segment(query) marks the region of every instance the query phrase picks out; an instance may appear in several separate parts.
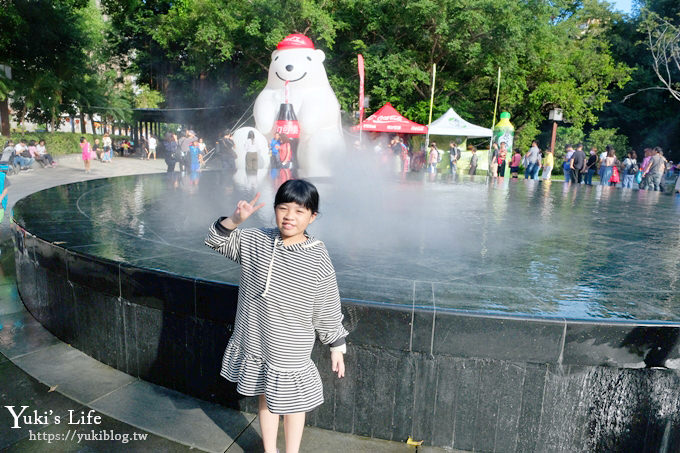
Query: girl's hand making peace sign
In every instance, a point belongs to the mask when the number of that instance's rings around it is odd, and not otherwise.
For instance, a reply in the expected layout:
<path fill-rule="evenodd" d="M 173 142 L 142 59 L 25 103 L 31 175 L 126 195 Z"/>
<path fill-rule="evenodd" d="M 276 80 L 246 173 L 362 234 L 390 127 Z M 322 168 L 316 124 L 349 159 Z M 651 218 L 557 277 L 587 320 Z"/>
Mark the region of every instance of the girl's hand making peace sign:
<path fill-rule="evenodd" d="M 237 227 L 247 219 L 255 212 L 265 206 L 264 203 L 256 204 L 261 194 L 258 192 L 253 199 L 249 202 L 242 200 L 237 203 L 237 207 L 232 215 L 222 221 L 222 226 L 228 229 L 234 229 Z"/>

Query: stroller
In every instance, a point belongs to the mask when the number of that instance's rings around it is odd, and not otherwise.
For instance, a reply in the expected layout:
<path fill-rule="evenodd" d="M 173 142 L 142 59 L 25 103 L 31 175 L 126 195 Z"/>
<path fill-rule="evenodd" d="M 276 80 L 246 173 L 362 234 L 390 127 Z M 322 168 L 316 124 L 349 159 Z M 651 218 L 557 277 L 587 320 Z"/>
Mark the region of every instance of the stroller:
<path fill-rule="evenodd" d="M 3 151 L 0 157 L 0 171 L 9 175 L 19 174 L 20 170 L 20 167 L 15 158 L 15 150 L 10 147 L 6 147 Z"/>

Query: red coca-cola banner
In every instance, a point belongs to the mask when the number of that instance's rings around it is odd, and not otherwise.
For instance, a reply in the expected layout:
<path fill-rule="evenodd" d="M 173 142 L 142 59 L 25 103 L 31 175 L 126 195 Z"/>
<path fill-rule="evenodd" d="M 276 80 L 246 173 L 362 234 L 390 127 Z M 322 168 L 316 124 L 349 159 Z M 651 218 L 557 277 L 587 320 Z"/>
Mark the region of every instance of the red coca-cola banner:
<path fill-rule="evenodd" d="M 285 120 L 277 120 L 275 124 L 275 132 L 280 134 L 284 134 L 290 138 L 299 138 L 300 134 L 300 129 L 299 125 L 297 121 Z"/>

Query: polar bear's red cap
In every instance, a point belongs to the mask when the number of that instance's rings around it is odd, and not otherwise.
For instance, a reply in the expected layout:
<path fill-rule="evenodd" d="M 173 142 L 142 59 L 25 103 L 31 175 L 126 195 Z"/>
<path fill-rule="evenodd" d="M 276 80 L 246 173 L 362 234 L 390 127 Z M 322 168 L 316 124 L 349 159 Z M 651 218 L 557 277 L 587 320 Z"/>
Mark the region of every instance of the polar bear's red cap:
<path fill-rule="evenodd" d="M 314 44 L 309 38 L 302 34 L 291 34 L 278 43 L 277 50 L 292 49 L 298 49 L 307 48 L 314 49 Z"/>

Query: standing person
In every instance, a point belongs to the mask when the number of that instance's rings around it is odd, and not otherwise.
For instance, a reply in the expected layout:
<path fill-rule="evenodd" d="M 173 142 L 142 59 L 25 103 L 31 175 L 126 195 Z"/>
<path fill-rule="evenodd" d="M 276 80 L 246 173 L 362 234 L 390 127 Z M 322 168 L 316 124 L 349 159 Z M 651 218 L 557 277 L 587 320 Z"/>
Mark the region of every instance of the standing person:
<path fill-rule="evenodd" d="M 522 156 L 520 151 L 519 149 L 515 149 L 515 151 L 511 159 L 510 167 L 511 175 L 513 179 L 517 179 L 518 177 L 519 167 L 522 160 Z"/>
<path fill-rule="evenodd" d="M 246 171 L 252 172 L 256 172 L 258 169 L 258 152 L 257 148 L 255 144 L 255 136 L 252 130 L 248 134 L 247 139 L 245 143 L 245 148 L 246 152 L 245 155 Z"/>
<path fill-rule="evenodd" d="M 507 154 L 507 142 L 501 142 L 499 150 L 497 160 L 498 170 L 498 174 L 500 177 L 504 177 Z"/>
<path fill-rule="evenodd" d="M 661 148 L 656 147 L 651 151 L 651 155 L 646 169 L 643 174 L 643 179 L 646 175 L 647 190 L 656 191 L 661 190 L 661 179 L 665 170 L 665 164 L 663 156 L 661 153 Z"/>
<path fill-rule="evenodd" d="M 571 183 L 571 160 L 573 156 L 574 152 L 572 145 L 567 144 L 565 150 L 565 155 L 563 165 L 564 179 L 565 183 Z"/>
<path fill-rule="evenodd" d="M 235 146 L 231 132 L 226 131 L 217 144 L 218 154 L 221 164 L 221 168 L 224 170 L 235 170 L 236 166 L 236 160 L 237 156 L 233 146 Z M 278 161 L 278 144 L 277 146 L 277 163 Z M 276 132 L 275 136 L 279 134 Z"/>
<path fill-rule="evenodd" d="M 630 151 L 627 155 L 623 162 L 623 178 L 622 187 L 625 188 L 632 189 L 635 177 L 639 168 L 637 162 L 636 155 L 634 151 Z"/>
<path fill-rule="evenodd" d="M 0 172 L 0 224 L 4 219 L 4 214 L 7 209 L 8 199 L 8 188 L 11 186 L 10 181 L 5 172 Z"/>
<path fill-rule="evenodd" d="M 90 172 L 90 162 L 92 158 L 91 152 L 90 150 L 90 146 L 85 137 L 80 137 L 81 157 L 84 162 L 85 172 L 88 173 Z"/>
<path fill-rule="evenodd" d="M 288 170 L 292 168 L 292 149 L 289 138 L 285 133 L 280 136 L 281 143 L 279 147 L 279 157 L 281 168 Z"/>
<path fill-rule="evenodd" d="M 153 160 L 157 160 L 156 159 L 157 139 L 152 135 L 150 135 L 148 139 L 148 151 L 146 157 L 147 160 L 150 160 L 150 157 L 153 153 Z"/>
<path fill-rule="evenodd" d="M 600 185 L 605 186 L 609 186 L 613 172 L 613 167 L 616 163 L 615 151 L 611 145 L 606 146 L 607 155 L 604 160 L 601 164 L 601 178 Z"/>
<path fill-rule="evenodd" d="M 104 156 L 103 161 L 107 162 L 111 162 L 113 154 L 112 149 L 112 141 L 110 136 L 107 132 L 103 136 L 102 141 L 102 145 L 104 153 Z"/>
<path fill-rule="evenodd" d="M 581 185 L 586 164 L 586 156 L 583 150 L 583 145 L 579 144 L 574 152 L 570 161 L 571 180 Z"/>
<path fill-rule="evenodd" d="M 280 167 L 279 153 L 279 149 L 281 144 L 281 137 L 279 132 L 275 132 L 273 137 L 269 144 L 270 152 L 271 160 L 270 158 L 271 164 L 271 169 L 275 169 Z"/>
<path fill-rule="evenodd" d="M 538 142 L 534 140 L 529 150 L 525 156 L 525 160 L 527 165 L 525 169 L 525 179 L 538 179 L 538 175 L 540 164 L 540 150 L 538 147 Z"/>
<path fill-rule="evenodd" d="M 430 148 L 428 158 L 428 173 L 435 174 L 437 173 L 437 165 L 439 161 L 439 151 L 437 147 L 435 142 L 430 143 Z"/>
<path fill-rule="evenodd" d="M 645 176 L 648 165 L 649 167 L 649 162 L 652 156 L 652 152 L 651 148 L 644 148 L 644 156 L 642 161 L 640 165 L 640 169 L 642 174 L 641 176 L 641 180 L 639 184 L 639 190 L 646 190 L 648 187 L 648 178 Z"/>
<path fill-rule="evenodd" d="M 600 153 L 598 157 L 599 167 L 598 174 L 602 179 L 602 175 L 604 167 L 605 160 L 608 154 L 608 148 L 607 150 L 608 144 L 604 151 Z"/>
<path fill-rule="evenodd" d="M 195 134 L 190 130 L 186 130 L 184 136 L 180 138 L 178 143 L 179 151 L 178 159 L 181 173 L 185 171 L 187 166 L 187 157 L 189 154 L 189 149 L 195 139 Z"/>
<path fill-rule="evenodd" d="M 450 143 L 449 151 L 450 169 L 450 173 L 454 175 L 457 171 L 457 163 L 461 157 L 461 151 L 456 140 L 452 140 Z"/>
<path fill-rule="evenodd" d="M 476 153 L 477 150 L 475 146 L 471 146 L 470 150 L 472 154 L 470 160 L 470 166 L 468 174 L 473 177 L 476 173 L 476 170 L 478 161 L 478 157 Z"/>
<path fill-rule="evenodd" d="M 236 318 L 233 331 L 223 357 L 221 376 L 237 384 L 237 393 L 248 396 L 259 396 L 258 412 L 265 452 L 276 452 L 279 416 L 283 414 L 286 453 L 297 453 L 300 447 L 306 413 L 323 403 L 323 387 L 317 368 L 310 358 L 316 335 L 322 344 L 330 346 L 331 369 L 341 378 L 345 375 L 344 357 L 347 332 L 343 326 L 340 299 L 334 268 L 324 244 L 307 234 L 306 228 L 317 219 L 319 199 L 317 188 L 305 180 L 289 180 L 282 184 L 275 195 L 274 210 L 277 228 L 239 228 L 252 214 L 263 207 L 264 203 L 257 205 L 259 193 L 249 202 L 241 200 L 230 217 L 221 217 L 210 226 L 205 244 L 228 258 L 241 264 L 241 271 Z"/>
<path fill-rule="evenodd" d="M 43 159 L 52 167 L 56 166 L 57 164 L 54 160 L 51 154 L 47 153 L 45 140 L 40 140 L 36 148 L 36 151 L 38 155 L 42 156 Z"/>
<path fill-rule="evenodd" d="M 200 149 L 199 143 L 196 139 L 189 148 L 189 171 L 193 173 L 197 172 L 200 168 L 203 154 Z"/>
<path fill-rule="evenodd" d="M 174 133 L 170 133 L 166 135 L 166 140 L 164 144 L 165 152 L 164 158 L 167 166 L 167 173 L 174 173 L 176 164 L 179 160 L 179 154 L 180 154 L 178 142 L 177 137 Z"/>
<path fill-rule="evenodd" d="M 401 151 L 400 157 L 401 161 L 401 167 L 402 165 L 401 172 L 404 173 L 410 171 L 411 155 L 410 155 L 408 147 L 403 143 L 403 139 L 400 139 Z"/>
<path fill-rule="evenodd" d="M 496 178 L 498 177 L 498 167 L 499 149 L 497 144 L 493 142 L 491 152 L 491 157 L 489 165 L 490 166 L 489 170 L 490 170 L 491 177 Z"/>
<path fill-rule="evenodd" d="M 545 156 L 543 160 L 543 169 L 542 180 L 551 180 L 551 173 L 554 166 L 554 154 L 550 149 L 546 149 Z"/>
<path fill-rule="evenodd" d="M 124 156 L 128 155 L 129 153 L 130 146 L 131 146 L 129 141 L 126 139 L 124 139 L 121 144 L 121 155 Z"/>
<path fill-rule="evenodd" d="M 597 151 L 597 147 L 592 147 L 590 150 L 587 162 L 585 168 L 585 176 L 584 181 L 586 185 L 592 185 L 592 179 L 597 167 L 598 160 Z"/>

